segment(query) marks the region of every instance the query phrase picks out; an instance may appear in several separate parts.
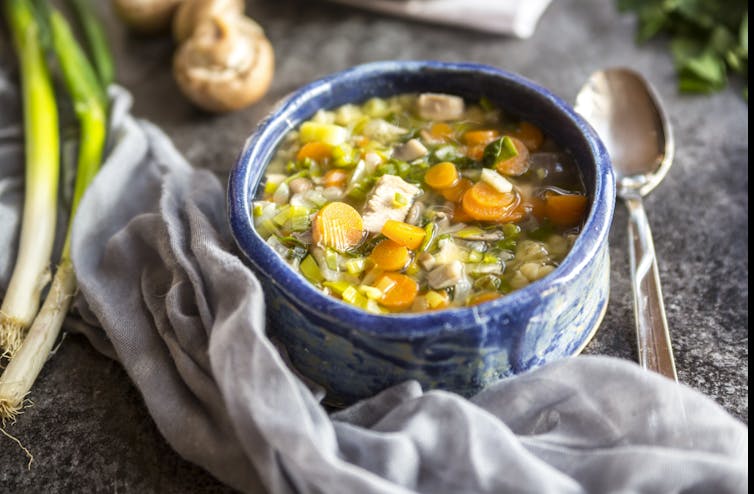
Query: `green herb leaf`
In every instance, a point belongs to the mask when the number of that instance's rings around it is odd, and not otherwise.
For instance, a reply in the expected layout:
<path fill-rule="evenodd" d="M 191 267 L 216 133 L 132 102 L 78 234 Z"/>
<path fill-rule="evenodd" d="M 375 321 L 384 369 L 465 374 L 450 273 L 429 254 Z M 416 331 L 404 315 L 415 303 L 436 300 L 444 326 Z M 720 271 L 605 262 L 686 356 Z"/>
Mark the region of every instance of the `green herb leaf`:
<path fill-rule="evenodd" d="M 486 167 L 490 167 L 501 161 L 514 157 L 518 155 L 518 151 L 509 136 L 504 136 L 488 144 L 485 148 L 483 155 L 482 162 Z"/>
<path fill-rule="evenodd" d="M 663 33 L 671 37 L 671 47 L 678 77 L 678 89 L 683 92 L 709 93 L 726 88 L 729 72 L 739 73 L 744 79 L 744 98 L 748 100 L 748 8 L 746 0 L 732 0 L 724 3 L 711 0 L 617 0 L 618 9 L 622 12 L 634 11 L 638 18 L 636 39 L 640 44 Z"/>

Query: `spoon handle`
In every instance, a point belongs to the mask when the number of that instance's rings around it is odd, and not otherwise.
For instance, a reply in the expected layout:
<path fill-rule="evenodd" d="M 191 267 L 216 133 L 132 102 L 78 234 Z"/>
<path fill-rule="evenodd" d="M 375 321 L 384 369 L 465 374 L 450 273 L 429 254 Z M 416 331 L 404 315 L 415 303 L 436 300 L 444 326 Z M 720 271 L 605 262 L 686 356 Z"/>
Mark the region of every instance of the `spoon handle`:
<path fill-rule="evenodd" d="M 677 381 L 677 376 L 663 300 L 654 246 L 651 231 L 641 198 L 638 196 L 624 197 L 629 213 L 628 231 L 629 241 L 629 251 L 634 300 L 634 308 L 637 332 L 638 358 L 640 365 L 646 369 L 652 370 Z"/>

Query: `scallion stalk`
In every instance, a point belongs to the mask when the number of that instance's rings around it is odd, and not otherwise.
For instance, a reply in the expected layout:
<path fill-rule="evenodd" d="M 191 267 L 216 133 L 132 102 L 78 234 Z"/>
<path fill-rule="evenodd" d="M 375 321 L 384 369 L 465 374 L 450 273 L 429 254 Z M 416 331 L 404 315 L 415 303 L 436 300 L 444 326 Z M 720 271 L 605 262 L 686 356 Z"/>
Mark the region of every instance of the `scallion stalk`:
<path fill-rule="evenodd" d="M 107 119 L 104 93 L 94 70 L 74 38 L 66 21 L 59 12 L 51 10 L 49 16 L 53 47 L 60 66 L 67 89 L 73 101 L 80 128 L 80 138 L 76 180 L 68 228 L 59 266 L 56 271 L 50 290 L 25 339 L 13 356 L 0 378 L 0 419 L 12 419 L 17 414 L 49 354 L 61 328 L 76 290 L 76 280 L 70 256 L 71 226 L 81 198 L 100 167 L 105 146 Z"/>
<path fill-rule="evenodd" d="M 92 10 L 92 6 L 88 0 L 69 0 L 68 3 L 72 5 L 87 42 L 97 74 L 103 88 L 107 88 L 114 80 L 115 76 L 115 70 L 109 44 L 103 28 L 99 21 L 96 17 Z"/>
<path fill-rule="evenodd" d="M 18 253 L 12 276 L 0 309 L 0 348 L 7 354 L 12 355 L 23 341 L 25 331 L 31 323 L 38 310 L 41 293 L 51 277 L 49 269 L 55 234 L 59 170 L 59 155 L 58 113 L 52 84 L 41 42 L 41 30 L 34 16 L 33 8 L 28 0 L 5 0 L 4 10 L 20 65 L 25 133 L 25 195 Z"/>

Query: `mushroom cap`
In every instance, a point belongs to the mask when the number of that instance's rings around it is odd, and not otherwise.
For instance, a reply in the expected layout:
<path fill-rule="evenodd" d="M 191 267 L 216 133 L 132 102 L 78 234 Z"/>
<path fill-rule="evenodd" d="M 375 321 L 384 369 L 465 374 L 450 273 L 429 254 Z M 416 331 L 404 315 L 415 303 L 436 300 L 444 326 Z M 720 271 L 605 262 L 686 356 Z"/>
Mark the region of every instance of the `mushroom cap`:
<path fill-rule="evenodd" d="M 173 66 L 174 76 L 181 90 L 195 105 L 212 112 L 220 112 L 236 110 L 247 106 L 261 99 L 268 90 L 274 71 L 274 54 L 272 46 L 259 25 L 246 16 L 224 13 L 214 15 L 199 24 L 191 37 L 181 44 L 174 57 Z"/>
<path fill-rule="evenodd" d="M 145 34 L 153 34 L 166 30 L 170 25 L 174 13 L 176 9 L 184 0 L 114 0 L 113 2 L 115 11 L 118 17 L 133 30 Z"/>
<path fill-rule="evenodd" d="M 226 13 L 239 15 L 243 13 L 244 9 L 244 0 L 184 0 L 178 8 L 173 19 L 172 28 L 174 40 L 179 44 L 191 37 L 200 22 L 209 18 L 213 15 Z"/>

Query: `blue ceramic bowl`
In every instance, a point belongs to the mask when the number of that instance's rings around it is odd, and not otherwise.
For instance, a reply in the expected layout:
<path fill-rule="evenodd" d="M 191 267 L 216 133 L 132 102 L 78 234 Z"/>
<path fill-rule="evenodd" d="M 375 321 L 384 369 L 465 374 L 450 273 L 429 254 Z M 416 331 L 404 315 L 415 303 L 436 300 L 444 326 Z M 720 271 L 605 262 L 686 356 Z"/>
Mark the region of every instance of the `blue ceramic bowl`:
<path fill-rule="evenodd" d="M 336 405 L 348 404 L 408 379 L 417 379 L 425 389 L 441 388 L 469 396 L 499 379 L 581 351 L 598 327 L 607 305 L 609 286 L 608 234 L 615 204 L 615 184 L 607 152 L 593 130 L 570 106 L 547 90 L 519 76 L 485 65 L 428 61 L 390 61 L 361 65 L 326 77 L 305 86 L 285 99 L 258 127 L 246 143 L 231 174 L 228 189 L 229 220 L 236 242 L 258 275 L 266 291 L 269 333 L 283 344 L 293 365 L 304 375 L 327 388 L 327 402 Z M 592 206 L 582 232 L 564 262 L 552 274 L 502 298 L 472 307 L 417 314 L 372 315 L 321 293 L 286 264 L 254 230 L 251 206 L 267 165 L 284 135 L 321 109 L 407 92 L 442 92 L 460 95 L 475 101 L 484 96 L 503 109 L 535 123 L 574 154 L 581 170 Z"/>

